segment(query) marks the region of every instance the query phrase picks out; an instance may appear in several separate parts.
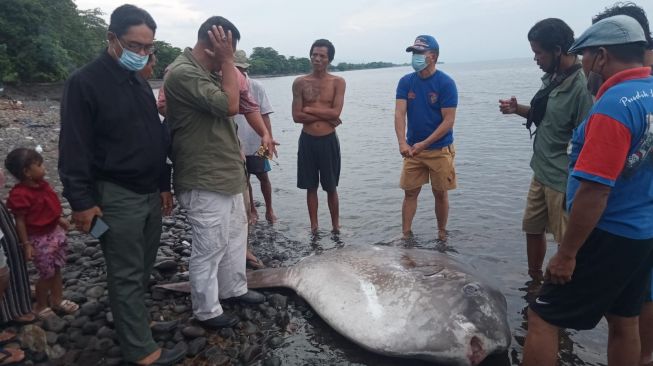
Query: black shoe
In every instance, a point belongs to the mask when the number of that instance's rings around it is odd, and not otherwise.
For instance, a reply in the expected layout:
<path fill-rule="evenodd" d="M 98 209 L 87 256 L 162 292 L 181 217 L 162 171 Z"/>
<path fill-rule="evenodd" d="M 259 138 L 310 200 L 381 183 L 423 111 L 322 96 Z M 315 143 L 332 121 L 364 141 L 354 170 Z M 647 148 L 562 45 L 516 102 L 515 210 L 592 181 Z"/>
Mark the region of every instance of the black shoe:
<path fill-rule="evenodd" d="M 198 321 L 202 326 L 207 328 L 214 329 L 227 328 L 235 326 L 239 322 L 239 318 L 233 315 L 224 313 L 216 317 L 203 321 Z"/>
<path fill-rule="evenodd" d="M 245 304 L 253 305 L 258 304 L 265 302 L 265 296 L 257 291 L 249 290 L 244 295 L 238 296 L 225 299 L 227 301 L 239 302 Z"/>
<path fill-rule="evenodd" d="M 174 348 L 168 349 L 162 348 L 160 357 L 153 363 L 148 366 L 167 366 L 174 365 L 182 361 L 185 357 L 187 353 L 187 347 L 182 343 L 178 343 Z"/>
<path fill-rule="evenodd" d="M 175 329 L 176 329 L 179 323 L 179 319 L 171 321 L 167 321 L 153 322 L 153 323 L 150 328 L 154 333 L 166 333 L 171 332 Z"/>

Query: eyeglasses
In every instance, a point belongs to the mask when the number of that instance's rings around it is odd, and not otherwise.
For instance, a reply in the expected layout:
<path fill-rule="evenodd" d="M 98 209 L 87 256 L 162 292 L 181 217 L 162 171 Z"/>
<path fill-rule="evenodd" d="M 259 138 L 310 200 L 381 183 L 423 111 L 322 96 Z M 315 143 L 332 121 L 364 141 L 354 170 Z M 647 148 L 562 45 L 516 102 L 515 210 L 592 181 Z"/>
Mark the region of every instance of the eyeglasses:
<path fill-rule="evenodd" d="M 118 40 L 122 47 L 136 53 L 140 53 L 142 51 L 149 55 L 154 53 L 157 51 L 155 45 L 153 44 L 144 45 L 137 42 L 129 42 L 123 43 L 119 38 Z"/>

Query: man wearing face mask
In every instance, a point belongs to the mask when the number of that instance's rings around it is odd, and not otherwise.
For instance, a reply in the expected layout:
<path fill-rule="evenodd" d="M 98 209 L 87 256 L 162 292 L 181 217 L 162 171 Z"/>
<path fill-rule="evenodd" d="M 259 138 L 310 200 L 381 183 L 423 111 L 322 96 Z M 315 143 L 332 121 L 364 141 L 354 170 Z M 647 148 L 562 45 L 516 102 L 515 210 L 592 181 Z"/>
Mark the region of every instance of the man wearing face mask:
<path fill-rule="evenodd" d="M 446 228 L 449 210 L 448 191 L 456 188 L 456 178 L 454 164 L 453 128 L 458 100 L 456 84 L 448 75 L 436 68 L 439 52 L 439 46 L 435 38 L 429 35 L 420 35 L 415 40 L 414 44 L 405 50 L 412 53 L 412 65 L 415 71 L 401 78 L 396 89 L 395 130 L 399 145 L 399 151 L 404 160 L 400 181 L 400 186 L 405 193 L 402 209 L 402 230 L 405 237 L 412 234 L 412 223 L 417 207 L 417 199 L 422 186 L 430 181 L 435 200 L 435 210 L 438 232 L 438 240 L 446 240 Z"/>
<path fill-rule="evenodd" d="M 574 132 L 571 143 L 570 174 L 567 191 L 567 204 L 570 212 L 568 228 L 558 249 L 547 265 L 547 278 L 534 301 L 529 304 L 527 337 L 524 352 L 524 365 L 554 365 L 556 361 L 560 328 L 591 329 L 605 316 L 609 330 L 607 358 L 609 365 L 638 365 L 640 360 L 640 346 L 638 330 L 638 319 L 653 264 L 653 171 L 652 155 L 653 141 L 653 79 L 650 68 L 643 65 L 647 41 L 641 26 L 631 16 L 619 15 L 604 19 L 594 24 L 575 41 L 568 52 L 581 54 L 584 73 L 596 72 L 604 81 L 596 95 L 597 99 L 588 116 Z"/>
<path fill-rule="evenodd" d="M 652 67 L 650 72 L 653 76 L 653 40 L 651 36 L 648 19 L 645 10 L 630 1 L 625 3 L 617 3 L 598 14 L 591 19 L 593 24 L 603 19 L 617 15 L 626 15 L 635 19 L 643 29 L 648 45 L 644 57 L 644 66 Z M 647 296 L 639 317 L 639 327 L 641 342 L 641 356 L 640 365 L 653 366 L 653 290 L 649 287 Z"/>
<path fill-rule="evenodd" d="M 172 200 L 170 192 L 170 174 L 165 165 L 167 147 L 165 131 L 159 119 L 153 94 L 149 85 L 138 73 L 146 64 L 149 56 L 155 50 L 153 45 L 156 23 L 146 11 L 132 5 L 124 5 L 113 10 L 108 31 L 108 47 L 98 58 L 78 70 L 67 80 L 61 103 L 61 125 L 59 147 L 59 175 L 64 189 L 63 194 L 73 208 L 73 221 L 81 231 L 88 232 L 95 217 L 100 217 L 110 228 L 99 237 L 106 264 L 109 298 L 117 336 L 125 361 L 144 365 L 170 365 L 178 362 L 186 356 L 183 346 L 162 350 L 153 339 L 149 325 L 149 313 L 143 301 L 160 242 L 162 211 L 168 214 Z"/>
<path fill-rule="evenodd" d="M 500 111 L 505 114 L 516 114 L 526 119 L 527 128 L 531 129 L 533 123 L 537 128 L 533 143 L 533 153 L 530 163 L 533 172 L 521 229 L 526 233 L 528 273 L 538 285 L 543 278 L 542 267 L 546 252 L 546 232 L 552 233 L 555 241 L 560 244 L 568 221 L 564 205 L 568 171 L 567 147 L 573 130 L 586 115 L 592 104 L 592 100 L 587 90 L 586 79 L 581 69 L 577 56 L 566 52 L 574 38 L 573 32 L 569 26 L 560 19 L 550 18 L 538 22 L 529 30 L 528 37 L 537 64 L 544 72 L 541 89 L 536 93 L 529 105 L 518 104 L 516 97 L 499 101 Z"/>

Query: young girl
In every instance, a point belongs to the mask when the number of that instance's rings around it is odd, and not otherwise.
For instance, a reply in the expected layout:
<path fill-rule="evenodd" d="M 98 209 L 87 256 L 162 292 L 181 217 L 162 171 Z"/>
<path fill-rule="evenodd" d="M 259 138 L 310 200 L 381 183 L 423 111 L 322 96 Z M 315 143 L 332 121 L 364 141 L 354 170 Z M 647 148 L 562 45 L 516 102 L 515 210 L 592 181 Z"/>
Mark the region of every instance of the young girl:
<path fill-rule="evenodd" d="M 52 310 L 60 311 L 69 314 L 73 313 L 78 309 L 78 305 L 71 301 L 62 299 L 62 286 L 61 267 L 65 264 L 66 244 L 66 230 L 69 225 L 68 221 L 61 217 L 62 211 L 61 205 L 56 193 L 44 179 L 45 173 L 42 156 L 34 150 L 25 148 L 19 148 L 10 152 L 5 161 L 5 167 L 19 182 L 11 189 L 7 202 L 8 207 L 15 217 L 18 235 L 24 251 L 26 260 L 32 260 L 39 274 L 39 278 L 36 284 L 36 303 L 34 307 L 34 312 L 40 319 L 52 315 Z M 49 298 L 51 307 L 47 306 Z"/>

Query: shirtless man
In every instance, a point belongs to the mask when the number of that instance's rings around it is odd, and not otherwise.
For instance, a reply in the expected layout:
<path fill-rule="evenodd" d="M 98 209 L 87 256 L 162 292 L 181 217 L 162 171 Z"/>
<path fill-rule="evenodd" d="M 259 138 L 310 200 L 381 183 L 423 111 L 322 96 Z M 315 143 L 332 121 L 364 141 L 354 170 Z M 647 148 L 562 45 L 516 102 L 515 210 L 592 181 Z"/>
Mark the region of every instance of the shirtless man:
<path fill-rule="evenodd" d="M 328 204 L 331 217 L 333 233 L 339 231 L 339 206 L 337 188 L 340 172 L 340 150 L 339 143 L 335 129 L 341 123 L 340 116 L 343 107 L 346 84 L 344 79 L 328 73 L 328 67 L 334 58 L 335 48 L 329 40 L 319 39 L 314 42 L 310 49 L 310 57 L 313 70 L 311 74 L 299 77 L 293 83 L 293 94 L 292 113 L 294 121 L 303 125 L 298 145 L 298 153 L 297 188 L 307 189 L 307 203 L 312 232 L 316 234 L 318 227 L 318 198 L 317 194 L 318 184 L 321 183 L 323 190 L 327 192 Z"/>

